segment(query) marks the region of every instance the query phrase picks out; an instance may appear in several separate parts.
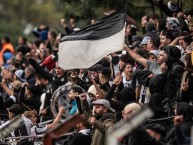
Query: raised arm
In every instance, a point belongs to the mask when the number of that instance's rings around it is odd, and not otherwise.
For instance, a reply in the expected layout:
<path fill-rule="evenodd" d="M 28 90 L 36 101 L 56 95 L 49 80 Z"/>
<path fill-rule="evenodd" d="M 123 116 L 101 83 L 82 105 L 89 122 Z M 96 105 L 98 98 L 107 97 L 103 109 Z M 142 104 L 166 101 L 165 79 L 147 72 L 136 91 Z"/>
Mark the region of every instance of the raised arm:
<path fill-rule="evenodd" d="M 62 116 L 62 115 L 65 111 L 63 107 L 61 107 L 60 106 L 59 111 L 56 117 L 52 123 L 47 125 L 47 129 L 53 128 L 55 126 L 59 123 Z"/>
<path fill-rule="evenodd" d="M 126 50 L 130 55 L 133 59 L 142 65 L 146 68 L 148 68 L 147 63 L 147 59 L 144 58 L 130 49 L 125 43 L 124 46 L 124 50 Z"/>
<path fill-rule="evenodd" d="M 29 59 L 29 62 L 33 67 L 38 74 L 41 74 L 41 76 L 44 76 L 47 80 L 52 81 L 53 77 L 54 76 L 50 73 L 44 70 L 35 60 L 31 59 Z"/>

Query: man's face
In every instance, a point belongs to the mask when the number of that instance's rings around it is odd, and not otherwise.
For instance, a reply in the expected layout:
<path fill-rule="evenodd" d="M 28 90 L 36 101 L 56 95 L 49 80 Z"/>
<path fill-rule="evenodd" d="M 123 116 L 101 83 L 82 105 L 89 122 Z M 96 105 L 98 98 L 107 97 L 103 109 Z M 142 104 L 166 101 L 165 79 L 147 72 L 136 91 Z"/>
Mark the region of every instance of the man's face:
<path fill-rule="evenodd" d="M 90 97 L 91 101 L 92 102 L 97 100 L 96 96 L 94 94 L 88 93 L 89 97 Z"/>
<path fill-rule="evenodd" d="M 106 111 L 107 113 L 107 109 L 102 105 L 94 105 L 93 110 L 93 114 L 95 117 L 99 119 Z"/>
<path fill-rule="evenodd" d="M 96 80 L 94 81 L 97 81 L 98 83 L 99 79 L 99 73 L 95 71 L 90 71 L 91 76 Z"/>
<path fill-rule="evenodd" d="M 21 65 L 22 57 L 22 53 L 20 52 L 19 51 L 16 55 L 16 62 L 15 63 L 19 65 L 20 63 Z"/>
<path fill-rule="evenodd" d="M 157 63 L 160 64 L 161 64 L 167 61 L 167 55 L 164 51 L 160 51 L 159 55 L 157 59 Z"/>
<path fill-rule="evenodd" d="M 146 50 L 149 52 L 153 49 L 153 45 L 151 41 L 149 40 L 146 46 Z"/>
<path fill-rule="evenodd" d="M 75 100 L 75 96 L 79 95 L 72 90 L 70 90 L 70 92 L 68 94 L 69 99 L 71 100 Z"/>
<path fill-rule="evenodd" d="M 160 42 L 160 46 L 163 47 L 169 45 L 169 44 L 171 41 L 171 40 L 166 38 L 166 36 L 162 35 L 161 34 Z"/>
<path fill-rule="evenodd" d="M 123 119 L 127 119 L 132 113 L 133 111 L 130 109 L 126 107 L 125 107 L 123 111 L 122 110 L 122 115 Z"/>
<path fill-rule="evenodd" d="M 133 66 L 129 64 L 127 64 L 124 70 L 124 73 L 129 76 L 131 76 L 133 73 Z"/>
<path fill-rule="evenodd" d="M 191 33 L 193 33 L 193 23 L 190 23 L 188 27 Z"/>
<path fill-rule="evenodd" d="M 28 78 L 30 76 L 31 72 L 26 69 L 24 71 L 25 74 L 25 78 Z"/>
<path fill-rule="evenodd" d="M 184 36 L 180 36 L 179 39 L 179 45 L 183 47 L 184 43 L 183 45 L 184 41 Z"/>
<path fill-rule="evenodd" d="M 37 123 L 37 117 L 34 113 L 33 115 L 28 118 L 32 121 L 33 124 L 35 124 Z"/>
<path fill-rule="evenodd" d="M 56 74 L 58 78 L 62 77 L 62 76 L 64 72 L 64 70 L 57 65 L 56 66 Z"/>

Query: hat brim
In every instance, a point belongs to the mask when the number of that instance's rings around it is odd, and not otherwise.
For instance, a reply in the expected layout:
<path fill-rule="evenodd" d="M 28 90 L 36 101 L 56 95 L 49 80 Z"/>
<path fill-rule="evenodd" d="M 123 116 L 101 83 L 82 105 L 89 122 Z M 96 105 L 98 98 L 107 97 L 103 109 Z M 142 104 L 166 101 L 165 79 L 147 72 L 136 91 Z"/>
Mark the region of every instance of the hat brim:
<path fill-rule="evenodd" d="M 26 82 L 26 79 L 19 78 L 16 74 L 17 77 L 22 83 Z"/>
<path fill-rule="evenodd" d="M 22 79 L 20 78 L 18 79 L 22 82 L 26 82 L 26 79 Z"/>
<path fill-rule="evenodd" d="M 103 105 L 104 107 L 104 104 L 97 102 L 92 102 L 93 105 Z M 114 113 L 116 112 L 111 106 L 110 108 L 106 108 L 109 110 Z"/>

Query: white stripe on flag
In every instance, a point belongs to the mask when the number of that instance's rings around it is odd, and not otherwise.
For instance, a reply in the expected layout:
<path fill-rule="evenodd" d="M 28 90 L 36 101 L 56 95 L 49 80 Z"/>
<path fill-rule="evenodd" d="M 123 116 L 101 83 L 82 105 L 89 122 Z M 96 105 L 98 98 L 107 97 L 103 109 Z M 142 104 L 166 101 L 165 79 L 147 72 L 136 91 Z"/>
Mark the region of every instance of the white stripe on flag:
<path fill-rule="evenodd" d="M 59 48 L 59 66 L 65 70 L 76 69 L 84 68 L 88 68 L 92 66 L 99 61 L 105 56 L 111 53 L 122 50 L 124 42 L 125 34 L 125 26 L 121 31 L 109 37 L 99 40 L 83 40 L 67 41 L 61 42 Z"/>

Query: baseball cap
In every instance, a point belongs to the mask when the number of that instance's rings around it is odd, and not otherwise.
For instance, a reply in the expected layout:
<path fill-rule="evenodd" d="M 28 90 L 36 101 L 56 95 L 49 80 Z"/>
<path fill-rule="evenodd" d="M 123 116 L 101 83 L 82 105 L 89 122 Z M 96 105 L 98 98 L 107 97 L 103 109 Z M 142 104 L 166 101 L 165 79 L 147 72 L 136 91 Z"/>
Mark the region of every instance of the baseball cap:
<path fill-rule="evenodd" d="M 22 70 L 17 70 L 15 73 L 15 74 L 21 82 L 26 82 L 25 75 L 24 71 Z"/>
<path fill-rule="evenodd" d="M 144 37 L 140 45 L 144 45 L 148 44 L 149 41 L 151 37 L 147 36 L 144 36 Z"/>
<path fill-rule="evenodd" d="M 92 102 L 93 105 L 102 105 L 106 108 L 112 112 L 116 112 L 115 111 L 112 107 L 111 109 L 111 106 L 108 100 L 104 99 L 99 99 L 97 100 Z"/>

